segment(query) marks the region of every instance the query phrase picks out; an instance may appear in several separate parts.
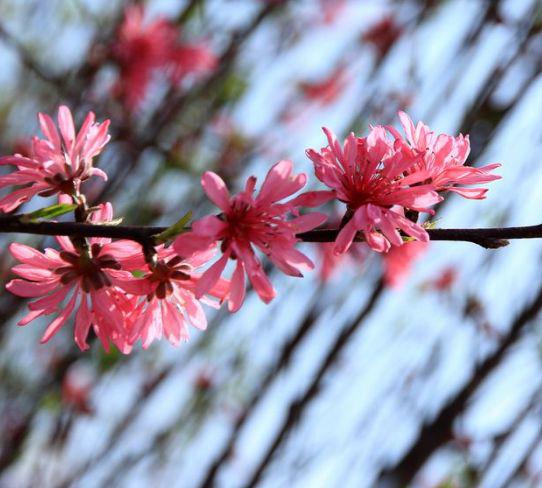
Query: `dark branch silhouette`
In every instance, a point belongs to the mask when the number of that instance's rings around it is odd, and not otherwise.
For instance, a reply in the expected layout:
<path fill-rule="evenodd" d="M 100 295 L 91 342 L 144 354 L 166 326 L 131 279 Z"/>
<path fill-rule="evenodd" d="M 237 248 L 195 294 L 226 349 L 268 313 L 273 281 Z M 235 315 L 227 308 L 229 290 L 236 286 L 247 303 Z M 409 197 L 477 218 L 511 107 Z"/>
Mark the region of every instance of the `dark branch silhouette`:
<path fill-rule="evenodd" d="M 521 311 L 511 325 L 508 333 L 494 352 L 492 353 L 477 366 L 471 378 L 449 401 L 435 418 L 427 422 L 423 427 L 415 443 L 395 466 L 386 470 L 381 474 L 379 486 L 404 486 L 409 485 L 428 459 L 441 447 L 453 438 L 453 424 L 465 410 L 480 386 L 495 370 L 512 347 L 518 342 L 529 323 L 536 319 L 542 308 L 542 288 L 539 288 L 538 293 L 529 305 Z"/>
<path fill-rule="evenodd" d="M 28 222 L 25 215 L 7 215 L 0 218 L 0 233 L 20 233 L 41 235 L 83 237 L 101 237 L 147 241 L 154 238 L 168 227 L 152 226 L 119 225 L 97 224 L 70 222 Z M 508 245 L 508 240 L 542 238 L 542 224 L 530 226 L 485 228 L 426 229 L 432 241 L 461 241 L 470 242 L 486 248 L 498 248 Z M 302 233 L 296 235 L 300 240 L 306 242 L 333 242 L 338 235 L 339 229 L 319 229 Z M 357 241 L 363 241 L 362 237 L 358 236 Z"/>

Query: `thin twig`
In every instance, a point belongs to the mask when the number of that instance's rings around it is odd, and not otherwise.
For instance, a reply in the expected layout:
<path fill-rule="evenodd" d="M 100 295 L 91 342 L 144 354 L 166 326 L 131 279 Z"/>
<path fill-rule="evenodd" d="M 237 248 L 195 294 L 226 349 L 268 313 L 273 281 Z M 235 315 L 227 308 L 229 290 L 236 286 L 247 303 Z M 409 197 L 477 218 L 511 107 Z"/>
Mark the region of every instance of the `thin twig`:
<path fill-rule="evenodd" d="M 26 222 L 24 215 L 15 214 L 0 217 L 0 233 L 17 233 L 58 236 L 89 237 L 101 237 L 145 241 L 166 230 L 168 227 L 155 226 L 115 225 L 82 223 L 74 222 Z M 542 238 L 542 224 L 528 226 L 512 227 L 478 228 L 427 229 L 431 241 L 461 241 L 470 242 L 489 249 L 498 248 L 508 245 L 510 239 L 525 239 Z M 300 240 L 306 242 L 333 242 L 337 237 L 339 230 L 335 229 L 318 229 L 296 235 Z M 356 238 L 357 241 L 364 241 L 361 235 Z"/>

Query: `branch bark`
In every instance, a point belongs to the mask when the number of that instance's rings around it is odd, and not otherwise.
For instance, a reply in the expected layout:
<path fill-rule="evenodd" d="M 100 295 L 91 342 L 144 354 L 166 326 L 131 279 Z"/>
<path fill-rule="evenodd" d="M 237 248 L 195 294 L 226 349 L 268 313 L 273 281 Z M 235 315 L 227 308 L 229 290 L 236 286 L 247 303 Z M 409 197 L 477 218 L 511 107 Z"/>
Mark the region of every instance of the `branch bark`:
<path fill-rule="evenodd" d="M 101 237 L 145 241 L 152 238 L 167 229 L 167 227 L 155 226 L 117 225 L 80 223 L 76 222 L 25 222 L 25 215 L 15 215 L 0 216 L 0 233 L 17 233 L 58 236 L 84 237 Z M 426 229 L 432 241 L 459 241 L 470 242 L 486 248 L 499 248 L 509 244 L 508 240 L 542 238 L 542 224 L 518 227 L 477 228 Z M 339 229 L 317 229 L 312 231 L 301 233 L 297 235 L 300 240 L 306 242 L 333 242 L 338 235 Z M 363 241 L 362 237 L 358 236 L 357 241 Z"/>

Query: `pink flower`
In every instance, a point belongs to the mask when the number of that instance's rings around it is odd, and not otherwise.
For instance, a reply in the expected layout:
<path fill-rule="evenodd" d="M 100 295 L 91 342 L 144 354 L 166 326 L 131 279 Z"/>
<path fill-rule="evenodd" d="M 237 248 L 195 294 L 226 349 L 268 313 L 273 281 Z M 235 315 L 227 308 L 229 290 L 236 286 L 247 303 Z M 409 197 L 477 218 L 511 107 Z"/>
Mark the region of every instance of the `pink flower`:
<path fill-rule="evenodd" d="M 420 122 L 416 126 L 405 112 L 398 112 L 407 139 L 406 143 L 400 134 L 392 127 L 388 128 L 395 137 L 398 144 L 408 145 L 417 163 L 408 172 L 424 171 L 428 173 L 431 182 L 437 191 L 451 191 L 457 193 L 466 198 L 475 199 L 483 199 L 488 190 L 484 188 L 469 188 L 459 187 L 455 185 L 468 185 L 488 183 L 502 178 L 490 173 L 501 165 L 496 163 L 477 168 L 464 166 L 470 151 L 469 137 L 461 135 L 455 137 L 444 134 L 438 135 L 430 130 L 428 126 Z"/>
<path fill-rule="evenodd" d="M 78 191 L 82 182 L 93 176 L 107 177 L 103 171 L 93 167 L 93 158 L 99 154 L 110 138 L 108 134 L 109 119 L 102 123 L 96 123 L 94 114 L 90 111 L 77 135 L 69 107 L 61 106 L 58 111 L 58 119 L 59 133 L 52 119 L 46 114 L 38 114 L 39 124 L 46 139 L 33 138 L 31 146 L 31 156 L 17 154 L 0 158 L 0 165 L 16 165 L 17 170 L 0 178 L 0 187 L 21 186 L 0 200 L 0 211 L 9 212 L 36 195 L 45 196 L 56 194 L 72 195 Z"/>
<path fill-rule="evenodd" d="M 346 70 L 341 66 L 334 70 L 332 74 L 322 81 L 313 83 L 304 82 L 299 85 L 302 92 L 305 98 L 318 103 L 324 106 L 329 104 L 336 100 L 343 90 L 346 83 Z"/>
<path fill-rule="evenodd" d="M 306 155 L 314 162 L 316 177 L 334 191 L 324 192 L 309 192 L 298 197 L 295 202 L 300 205 L 315 205 L 336 198 L 345 203 L 350 214 L 349 219 L 337 236 L 335 247 L 335 253 L 343 253 L 348 250 L 358 231 L 362 232 L 366 241 L 371 248 L 379 252 L 387 252 L 391 245 L 399 246 L 404 243 L 399 230 L 410 236 L 422 241 L 428 241 L 428 234 L 422 227 L 405 217 L 404 210 L 431 213 L 429 207 L 441 200 L 432 185 L 422 184 L 429 177 L 425 171 L 416 171 L 407 177 L 403 177 L 405 171 L 412 167 L 414 161 L 408 151 L 401 147 L 397 147 L 388 139 L 384 127 L 377 126 L 372 128 L 368 138 L 358 138 L 350 134 L 342 147 L 329 129 L 323 128 L 328 140 L 328 145 L 319 152 L 309 149 Z"/>
<path fill-rule="evenodd" d="M 346 0 L 320 0 L 320 7 L 324 24 L 328 24 L 329 25 L 335 22 L 339 16 L 346 6 L 347 3 Z"/>
<path fill-rule="evenodd" d="M 117 41 L 113 48 L 113 53 L 120 65 L 120 78 L 117 87 L 128 109 L 132 111 L 136 110 L 145 97 L 150 83 L 157 70 L 165 71 L 171 83 L 178 84 L 188 75 L 192 73 L 204 73 L 216 68 L 216 57 L 203 45 L 188 44 L 179 42 L 178 37 L 178 28 L 171 22 L 164 18 L 158 18 L 147 24 L 144 18 L 145 13 L 142 6 L 132 6 L 125 11 L 125 19 L 119 30 Z"/>
<path fill-rule="evenodd" d="M 380 58 L 384 57 L 396 41 L 402 35 L 403 29 L 396 21 L 392 14 L 384 17 L 369 28 L 362 36 L 361 41 L 372 44 L 376 50 Z"/>
<path fill-rule="evenodd" d="M 10 248 L 11 254 L 21 263 L 13 268 L 13 272 L 23 278 L 10 281 L 5 288 L 17 296 L 28 298 L 42 297 L 29 304 L 30 311 L 18 324 L 25 325 L 43 315 L 57 314 L 44 333 L 41 342 L 45 343 L 61 329 L 76 309 L 74 334 L 76 343 L 82 351 L 89 347 L 86 340 L 91 325 L 107 351 L 110 339 L 124 354 L 130 352 L 131 347 L 127 340 L 125 329 L 125 321 L 127 314 L 133 310 L 133 303 L 122 290 L 114 285 L 117 279 L 126 279 L 131 273 L 124 271 L 120 271 L 122 262 L 136 254 L 140 249 L 139 245 L 130 241 L 114 241 L 104 238 L 90 238 L 88 252 L 75 248 L 70 239 L 63 237 L 56 237 L 63 251 L 48 248 L 43 253 L 23 244 L 11 243 Z M 93 222 L 109 221 L 112 217 L 112 209 L 110 204 L 104 204 L 90 216 Z M 67 298 L 67 304 L 62 304 Z"/>
<path fill-rule="evenodd" d="M 341 267 L 348 263 L 363 262 L 367 254 L 368 247 L 361 243 L 355 243 L 352 245 L 347 253 L 337 254 L 334 251 L 334 244 L 330 242 L 318 244 L 317 248 L 319 257 L 318 262 L 320 264 L 319 269 L 319 278 L 322 283 L 328 282 L 337 272 Z"/>
<path fill-rule="evenodd" d="M 200 275 L 195 273 L 194 269 L 201 266 L 210 260 L 214 256 L 216 249 L 211 249 L 195 254 L 188 259 L 184 260 L 171 249 L 161 246 L 157 248 L 157 262 L 152 270 L 147 266 L 141 279 L 133 280 L 117 281 L 117 284 L 130 294 L 138 296 L 134 308 L 129 317 L 130 339 L 131 344 L 140 339 L 145 349 L 156 339 L 160 339 L 164 335 L 174 345 L 178 345 L 189 338 L 188 323 L 201 330 L 205 330 L 207 326 L 207 321 L 202 307 L 195 295 L 195 289 Z M 220 279 L 208 293 L 222 301 L 227 295 L 229 288 L 229 282 Z M 218 304 L 203 296 L 200 301 L 214 307 Z"/>
<path fill-rule="evenodd" d="M 384 274 L 384 281 L 387 286 L 394 288 L 399 288 L 405 281 L 415 260 L 419 259 L 422 255 L 426 253 L 429 246 L 427 242 L 413 241 L 409 241 L 400 246 L 392 246 L 386 254 L 383 254 Z"/>
<path fill-rule="evenodd" d="M 449 291 L 456 283 L 459 277 L 459 274 L 457 268 L 451 265 L 449 265 L 440 270 L 436 276 L 432 279 L 425 283 L 424 287 L 430 289 L 441 292 Z"/>
<path fill-rule="evenodd" d="M 77 413 L 89 415 L 95 413 L 91 404 L 90 397 L 93 387 L 95 383 L 95 379 L 90 370 L 79 364 L 76 363 L 68 369 L 63 378 L 61 390 L 62 401 L 65 405 L 74 409 Z"/>
<path fill-rule="evenodd" d="M 325 221 L 325 215 L 317 213 L 306 214 L 287 221 L 286 217 L 289 212 L 296 210 L 291 201 L 283 203 L 278 203 L 300 190 L 306 183 L 306 174 L 293 175 L 291 161 L 280 161 L 271 168 L 267 175 L 258 195 L 254 196 L 256 177 L 249 177 L 244 191 L 234 196 L 230 195 L 223 180 L 214 172 L 205 172 L 202 178 L 202 186 L 209 199 L 222 210 L 221 216 L 207 216 L 193 223 L 192 231 L 179 236 L 174 244 L 175 251 L 182 256 L 190 256 L 193 252 L 205 249 L 214 242 L 221 241 L 222 256 L 203 274 L 196 287 L 196 296 L 200 297 L 214 286 L 230 258 L 236 260 L 236 267 L 232 278 L 228 304 L 230 311 L 237 311 L 243 303 L 245 294 L 245 272 L 261 299 L 268 304 L 276 294 L 254 250 L 254 246 L 262 252 L 283 272 L 292 276 L 302 276 L 302 271 L 314 268 L 310 259 L 295 248 L 297 241 L 296 234 L 313 229 Z"/>

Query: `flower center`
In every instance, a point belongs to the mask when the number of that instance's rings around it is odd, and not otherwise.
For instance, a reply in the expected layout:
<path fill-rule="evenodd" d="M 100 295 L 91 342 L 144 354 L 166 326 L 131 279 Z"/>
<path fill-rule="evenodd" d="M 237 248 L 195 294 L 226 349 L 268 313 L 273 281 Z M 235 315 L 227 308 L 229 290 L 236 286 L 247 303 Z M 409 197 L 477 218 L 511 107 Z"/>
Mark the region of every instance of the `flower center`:
<path fill-rule="evenodd" d="M 185 281 L 190 279 L 190 275 L 188 273 L 190 270 L 190 266 L 182 261 L 181 257 L 177 256 L 167 261 L 161 260 L 157 263 L 148 279 L 152 282 L 158 283 L 154 292 L 147 296 L 149 301 L 154 295 L 159 299 L 163 299 L 172 294 L 174 290 L 171 280 L 181 280 Z"/>
<path fill-rule="evenodd" d="M 66 284 L 79 279 L 81 284 L 82 291 L 89 292 L 93 289 L 98 290 L 104 287 L 111 286 L 111 281 L 104 270 L 109 269 L 121 269 L 120 265 L 113 256 L 107 254 L 99 256 L 102 246 L 98 244 L 93 244 L 90 249 L 90 255 L 82 254 L 76 254 L 71 252 L 65 251 L 60 252 L 60 258 L 68 264 L 56 269 L 55 273 L 59 275 L 61 283 Z"/>

